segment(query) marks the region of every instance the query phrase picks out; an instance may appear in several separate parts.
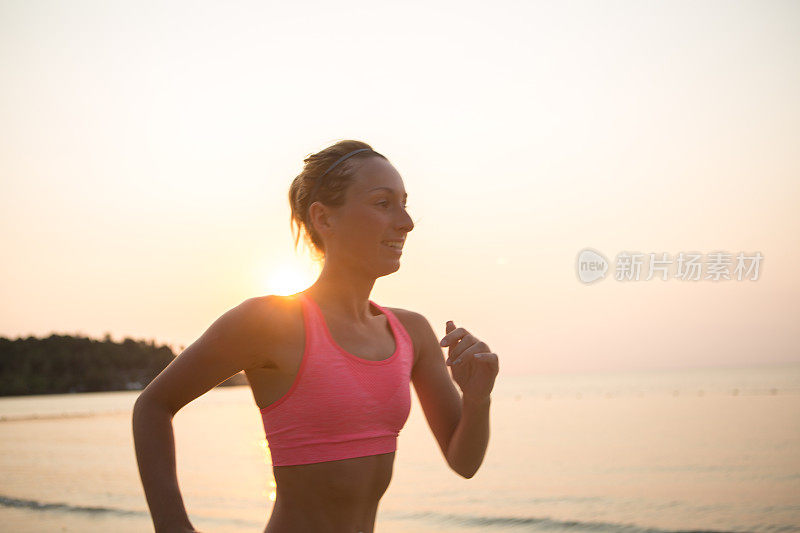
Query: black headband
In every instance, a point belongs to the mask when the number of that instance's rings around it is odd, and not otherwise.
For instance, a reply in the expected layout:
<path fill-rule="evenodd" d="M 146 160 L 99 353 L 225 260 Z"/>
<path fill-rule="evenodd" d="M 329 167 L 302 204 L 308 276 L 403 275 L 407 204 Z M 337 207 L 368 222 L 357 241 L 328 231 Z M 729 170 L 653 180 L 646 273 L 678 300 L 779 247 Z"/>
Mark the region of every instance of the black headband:
<path fill-rule="evenodd" d="M 371 148 L 362 148 L 350 152 L 342 156 L 327 169 L 316 181 L 312 189 L 311 194 L 309 198 L 313 200 L 321 184 L 323 177 L 327 174 L 335 167 L 340 163 L 351 156 L 360 152 L 367 151 L 371 151 Z"/>

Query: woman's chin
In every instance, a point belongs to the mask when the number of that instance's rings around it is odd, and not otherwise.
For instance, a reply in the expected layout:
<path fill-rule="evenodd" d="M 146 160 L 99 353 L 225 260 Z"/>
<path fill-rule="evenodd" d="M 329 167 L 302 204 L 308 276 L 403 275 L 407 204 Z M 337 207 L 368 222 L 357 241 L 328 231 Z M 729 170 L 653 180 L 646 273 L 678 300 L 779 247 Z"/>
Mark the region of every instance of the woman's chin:
<path fill-rule="evenodd" d="M 389 268 L 383 270 L 383 273 L 379 275 L 387 275 L 395 272 L 399 270 L 400 266 L 400 262 L 399 257 L 398 257 L 393 260 L 388 261 L 390 264 Z"/>

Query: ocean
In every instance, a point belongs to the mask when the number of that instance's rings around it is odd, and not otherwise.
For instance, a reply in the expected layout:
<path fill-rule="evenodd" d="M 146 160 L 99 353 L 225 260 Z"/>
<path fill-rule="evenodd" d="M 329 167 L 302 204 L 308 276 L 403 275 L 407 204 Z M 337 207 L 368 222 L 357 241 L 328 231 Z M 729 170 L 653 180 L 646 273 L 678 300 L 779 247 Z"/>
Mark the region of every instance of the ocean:
<path fill-rule="evenodd" d="M 380 533 L 487 532 L 569 532 L 650 533 L 682 531 L 800 532 L 800 364 L 733 368 L 666 370 L 644 372 L 537 375 L 498 375 L 491 406 L 491 437 L 485 461 L 473 479 L 465 480 L 449 469 L 424 418 L 412 386 L 412 411 L 399 439 L 393 479 L 380 504 L 375 531 Z M 0 532 L 144 532 L 153 530 L 137 469 L 131 430 L 131 409 L 139 391 L 0 397 Z M 274 484 L 261 419 L 248 386 L 216 388 L 186 406 L 174 418 L 179 483 L 192 524 L 201 531 L 223 533 L 262 532 L 274 501 Z"/>

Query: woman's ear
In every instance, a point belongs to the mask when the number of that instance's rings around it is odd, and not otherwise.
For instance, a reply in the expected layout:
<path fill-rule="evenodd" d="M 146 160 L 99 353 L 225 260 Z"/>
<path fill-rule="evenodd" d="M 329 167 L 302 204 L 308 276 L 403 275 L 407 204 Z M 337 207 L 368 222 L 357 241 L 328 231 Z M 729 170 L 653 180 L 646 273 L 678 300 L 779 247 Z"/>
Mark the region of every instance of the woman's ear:
<path fill-rule="evenodd" d="M 316 201 L 309 207 L 309 219 L 314 228 L 320 236 L 329 234 L 331 230 L 331 220 L 332 214 L 329 208 L 320 202 Z"/>

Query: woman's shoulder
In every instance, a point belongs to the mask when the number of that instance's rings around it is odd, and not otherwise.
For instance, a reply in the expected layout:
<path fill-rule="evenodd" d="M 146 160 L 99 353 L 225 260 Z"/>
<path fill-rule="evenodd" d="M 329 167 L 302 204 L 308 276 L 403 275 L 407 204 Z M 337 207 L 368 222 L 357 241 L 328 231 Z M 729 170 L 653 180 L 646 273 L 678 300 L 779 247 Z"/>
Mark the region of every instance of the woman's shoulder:
<path fill-rule="evenodd" d="M 405 323 L 407 322 L 412 325 L 417 325 L 421 320 L 426 320 L 424 316 L 418 312 L 406 309 L 401 308 L 389 307 L 384 307 L 393 313 L 398 319 Z"/>
<path fill-rule="evenodd" d="M 281 313 L 296 307 L 299 303 L 300 294 L 285 295 L 269 294 L 251 297 L 243 301 L 242 304 L 248 306 L 254 310 L 270 311 L 276 313 Z"/>
<path fill-rule="evenodd" d="M 427 353 L 439 346 L 439 342 L 428 319 L 420 313 L 406 309 L 402 309 L 394 307 L 385 307 L 394 314 L 406 330 L 411 338 L 411 341 L 414 346 L 414 365 L 415 367 L 421 353 Z"/>
<path fill-rule="evenodd" d="M 262 367 L 274 366 L 277 362 L 272 359 L 278 348 L 296 341 L 297 336 L 302 335 L 302 311 L 298 300 L 289 296 L 269 294 L 247 298 L 229 311 L 236 326 L 231 326 L 235 332 L 236 340 L 251 349 L 256 351 L 258 360 L 255 366 Z"/>
<path fill-rule="evenodd" d="M 411 337 L 414 345 L 417 347 L 431 336 L 432 328 L 430 323 L 424 315 L 418 312 L 406 309 L 390 307 L 385 307 L 396 316 Z"/>
<path fill-rule="evenodd" d="M 300 303 L 296 295 L 285 296 L 269 294 L 247 298 L 238 305 L 238 313 L 243 323 L 250 324 L 253 331 L 257 331 L 268 337 L 286 332 L 288 326 L 295 323 L 298 316 L 301 316 Z"/>

